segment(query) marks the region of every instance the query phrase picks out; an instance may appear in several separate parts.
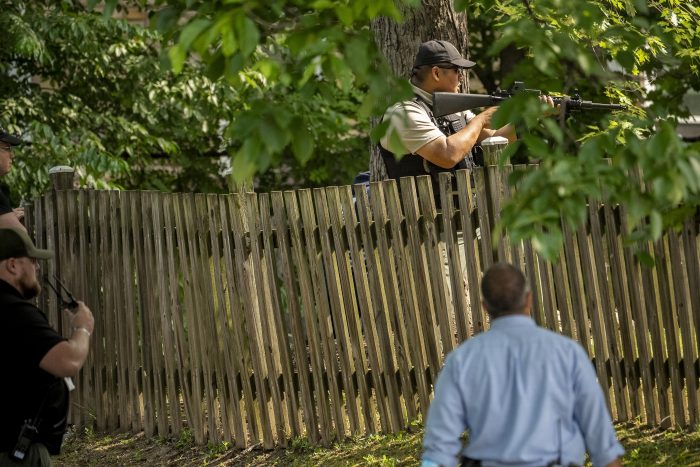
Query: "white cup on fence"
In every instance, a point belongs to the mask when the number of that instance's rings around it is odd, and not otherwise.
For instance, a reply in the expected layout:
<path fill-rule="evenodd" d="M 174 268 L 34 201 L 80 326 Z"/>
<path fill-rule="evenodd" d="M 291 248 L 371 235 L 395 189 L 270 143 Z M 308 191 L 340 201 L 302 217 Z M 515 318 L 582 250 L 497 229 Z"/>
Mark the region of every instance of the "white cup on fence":
<path fill-rule="evenodd" d="M 497 165 L 500 156 L 508 143 L 508 139 L 500 136 L 492 136 L 481 141 L 480 145 L 483 151 L 484 161 L 484 166 L 493 165 Z"/>

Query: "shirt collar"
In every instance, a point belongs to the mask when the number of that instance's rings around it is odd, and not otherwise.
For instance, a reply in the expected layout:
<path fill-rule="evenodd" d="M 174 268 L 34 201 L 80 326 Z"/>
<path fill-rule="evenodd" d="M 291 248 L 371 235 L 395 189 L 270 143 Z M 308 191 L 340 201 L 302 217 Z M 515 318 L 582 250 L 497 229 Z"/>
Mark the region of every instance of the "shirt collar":
<path fill-rule="evenodd" d="M 14 287 L 12 285 L 1 279 L 0 280 L 0 292 L 1 292 L 13 295 L 19 298 L 24 300 L 24 298 L 20 292 Z"/>
<path fill-rule="evenodd" d="M 533 317 L 520 314 L 513 315 L 508 315 L 501 317 L 495 319 L 491 321 L 490 329 L 505 329 L 524 326 L 527 327 L 536 326 L 536 324 L 532 318 Z"/>
<path fill-rule="evenodd" d="M 432 94 L 420 88 L 409 81 L 409 85 L 410 84 L 415 95 L 416 95 L 426 102 L 427 102 L 431 107 L 433 103 Z"/>

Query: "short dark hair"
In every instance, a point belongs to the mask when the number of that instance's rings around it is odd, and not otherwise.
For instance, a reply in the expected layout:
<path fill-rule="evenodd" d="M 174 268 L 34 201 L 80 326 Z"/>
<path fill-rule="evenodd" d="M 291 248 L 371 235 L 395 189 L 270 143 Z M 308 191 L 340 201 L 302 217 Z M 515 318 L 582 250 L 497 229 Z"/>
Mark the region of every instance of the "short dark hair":
<path fill-rule="evenodd" d="M 489 268 L 484 275 L 481 284 L 482 299 L 488 312 L 492 317 L 521 312 L 525 307 L 527 303 L 527 295 L 530 290 L 525 277 L 519 269 L 507 263 L 496 263 Z"/>
<path fill-rule="evenodd" d="M 411 77 L 414 84 L 420 84 L 425 82 L 431 71 L 434 65 L 424 65 L 422 66 L 414 67 L 412 70 Z"/>

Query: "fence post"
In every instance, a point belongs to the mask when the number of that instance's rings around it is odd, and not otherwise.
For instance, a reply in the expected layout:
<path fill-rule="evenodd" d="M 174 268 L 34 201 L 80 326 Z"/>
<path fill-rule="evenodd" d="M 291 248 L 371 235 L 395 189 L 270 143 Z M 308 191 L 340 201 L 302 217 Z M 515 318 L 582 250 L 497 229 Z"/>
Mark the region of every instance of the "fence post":
<path fill-rule="evenodd" d="M 65 223 L 65 219 L 60 211 L 59 200 L 57 190 L 72 190 L 75 171 L 71 166 L 55 166 L 49 169 L 49 175 L 52 185 L 45 193 L 43 197 L 44 212 L 45 246 L 55 251 L 53 260 L 47 263 L 45 271 L 50 278 L 54 275 L 61 276 L 62 267 L 61 242 L 64 238 L 61 231 Z M 47 308 L 50 319 L 56 326 L 59 332 L 66 332 L 61 313 L 60 305 L 52 297 Z"/>
<path fill-rule="evenodd" d="M 485 202 L 488 207 L 488 217 L 489 227 L 488 232 L 493 232 L 499 216 L 495 211 L 495 204 L 496 199 L 502 199 L 503 195 L 503 188 L 502 184 L 508 182 L 502 176 L 502 170 L 497 167 L 492 167 L 499 165 L 499 159 L 508 142 L 506 138 L 498 136 L 494 136 L 482 140 L 480 144 L 483 150 L 484 166 L 484 177 L 486 198 Z M 492 244 L 492 252 L 493 260 L 498 261 L 497 256 L 498 243 Z"/>
<path fill-rule="evenodd" d="M 72 167 L 66 166 L 54 166 L 49 171 L 49 175 L 53 186 L 53 190 L 69 190 L 74 188 L 75 171 Z"/>
<path fill-rule="evenodd" d="M 484 166 L 497 165 L 501 154 L 509 142 L 506 138 L 499 136 L 492 136 L 481 141 L 480 144 L 483 150 L 484 162 Z"/>

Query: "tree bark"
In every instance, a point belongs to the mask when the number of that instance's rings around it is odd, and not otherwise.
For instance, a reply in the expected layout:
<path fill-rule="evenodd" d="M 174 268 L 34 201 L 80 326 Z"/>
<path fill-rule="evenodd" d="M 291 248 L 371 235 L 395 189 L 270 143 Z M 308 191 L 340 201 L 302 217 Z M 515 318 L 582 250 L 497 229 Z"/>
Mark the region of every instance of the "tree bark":
<path fill-rule="evenodd" d="M 401 24 L 387 18 L 378 18 L 372 22 L 371 27 L 378 47 L 383 53 L 395 74 L 409 79 L 416 52 L 421 43 L 433 39 L 450 41 L 465 57 L 469 57 L 468 41 L 467 17 L 465 13 L 455 13 L 452 0 L 423 0 L 419 8 L 410 8 L 404 5 L 400 7 L 405 19 Z M 385 167 L 376 145 L 371 145 L 370 152 L 370 177 L 372 181 L 383 180 L 387 178 Z M 379 120 L 372 122 L 373 127 Z"/>

